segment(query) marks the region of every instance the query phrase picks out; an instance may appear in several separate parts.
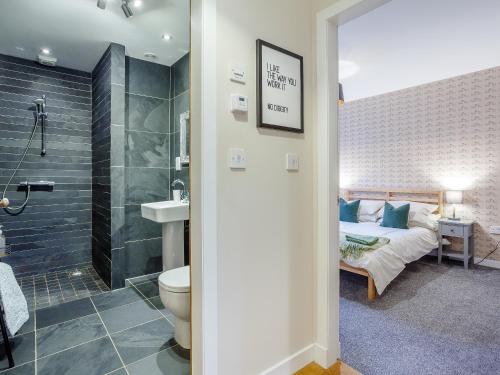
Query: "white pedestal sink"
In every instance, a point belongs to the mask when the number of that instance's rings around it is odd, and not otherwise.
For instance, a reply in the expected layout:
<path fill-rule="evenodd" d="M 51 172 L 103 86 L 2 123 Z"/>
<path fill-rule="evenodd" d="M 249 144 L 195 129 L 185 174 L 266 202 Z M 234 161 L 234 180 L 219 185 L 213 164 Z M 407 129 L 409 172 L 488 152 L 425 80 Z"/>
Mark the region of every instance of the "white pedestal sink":
<path fill-rule="evenodd" d="M 141 209 L 142 217 L 158 223 L 162 223 L 162 247 L 163 269 L 164 271 L 184 266 L 184 221 L 189 219 L 189 203 L 178 201 L 164 201 L 158 202 L 142 204 Z"/>

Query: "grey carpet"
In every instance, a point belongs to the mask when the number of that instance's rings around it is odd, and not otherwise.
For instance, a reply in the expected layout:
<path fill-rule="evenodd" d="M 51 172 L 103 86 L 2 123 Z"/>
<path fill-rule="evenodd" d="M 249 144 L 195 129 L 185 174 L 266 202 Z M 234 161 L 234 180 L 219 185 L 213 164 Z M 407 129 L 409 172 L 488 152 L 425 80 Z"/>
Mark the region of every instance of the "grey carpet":
<path fill-rule="evenodd" d="M 445 263 L 438 266 L 435 259 L 429 257 L 409 265 L 375 302 L 367 302 L 366 278 L 341 271 L 340 294 L 340 328 L 341 356 L 344 361 L 365 375 L 405 375 L 422 374 L 457 375 L 461 374 L 490 375 L 500 374 L 500 270 L 477 266 L 467 272 L 457 263 Z"/>

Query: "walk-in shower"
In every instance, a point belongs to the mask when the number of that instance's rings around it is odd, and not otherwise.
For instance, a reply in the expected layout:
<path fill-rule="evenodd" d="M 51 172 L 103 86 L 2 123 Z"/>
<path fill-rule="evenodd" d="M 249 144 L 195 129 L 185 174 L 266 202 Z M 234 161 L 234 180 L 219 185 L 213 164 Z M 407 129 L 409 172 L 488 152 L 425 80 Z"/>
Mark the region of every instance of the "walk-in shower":
<path fill-rule="evenodd" d="M 49 188 L 53 188 L 54 182 L 42 181 L 30 182 L 27 180 L 18 184 L 18 190 L 24 190 L 26 194 L 24 202 L 18 206 L 10 206 L 10 202 L 6 195 L 8 189 L 27 155 L 36 134 L 37 129 L 40 125 L 41 131 L 41 155 L 42 157 L 46 155 L 45 136 L 45 132 L 46 120 L 48 115 L 46 111 L 46 96 L 42 94 L 42 97 L 34 100 L 35 108 L 34 117 L 35 115 L 34 125 L 28 140 L 28 142 L 22 155 L 17 165 L 14 169 L 10 178 L 4 188 L 1 201 L 0 199 L 0 207 L 4 209 L 4 211 L 11 215 L 18 215 L 24 210 L 29 200 L 30 194 L 32 187 L 42 188 L 46 187 Z"/>

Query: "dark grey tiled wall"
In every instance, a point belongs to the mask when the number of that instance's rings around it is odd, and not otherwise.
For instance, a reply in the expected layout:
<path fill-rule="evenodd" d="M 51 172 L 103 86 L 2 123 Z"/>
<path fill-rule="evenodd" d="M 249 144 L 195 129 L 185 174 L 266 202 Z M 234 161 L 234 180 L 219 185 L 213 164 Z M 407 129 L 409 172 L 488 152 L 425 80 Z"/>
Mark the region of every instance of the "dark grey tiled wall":
<path fill-rule="evenodd" d="M 57 269 L 63 269 L 90 262 L 91 258 L 90 236 L 91 232 L 91 123 L 92 119 L 91 90 L 91 73 L 57 67 L 53 68 L 44 67 L 32 61 L 0 55 L 0 186 L 2 190 L 23 152 L 34 123 L 33 100 L 43 94 L 47 95 L 47 154 L 43 159 L 40 155 L 41 142 L 39 129 L 25 160 L 14 180 L 8 195 L 15 205 L 24 201 L 24 193 L 16 191 L 17 183 L 24 180 L 50 180 L 56 183 L 54 192 L 32 192 L 29 205 L 20 216 L 9 216 L 0 209 L 0 224 L 4 226 L 7 242 L 11 245 L 12 255 L 4 260 L 13 267 L 17 275 L 37 274 Z"/>
<path fill-rule="evenodd" d="M 189 54 L 188 53 L 171 66 L 172 74 L 171 96 L 170 109 L 171 116 L 170 123 L 171 140 L 170 138 L 171 149 L 170 178 L 172 183 L 176 179 L 181 179 L 186 185 L 186 189 L 189 189 L 189 165 L 183 165 L 181 171 L 175 170 L 175 158 L 180 155 L 180 115 L 189 110 L 190 101 L 189 80 Z"/>
<path fill-rule="evenodd" d="M 123 226 L 124 154 L 123 145 L 124 133 L 125 73 L 125 47 L 112 43 L 92 72 L 93 84 L 93 125 L 92 130 L 93 174 L 92 186 L 93 192 L 92 262 L 95 269 L 109 286 L 115 287 L 116 281 L 121 279 L 119 275 L 120 265 L 119 251 L 123 248 L 122 231 Z"/>
<path fill-rule="evenodd" d="M 140 205 L 144 203 L 171 199 L 169 186 L 170 176 L 170 126 L 169 121 L 170 113 L 170 67 L 126 57 L 125 104 L 125 139 L 124 146 L 125 160 L 124 221 L 123 236 L 124 246 L 120 251 L 121 279 L 162 271 L 162 254 L 161 225 L 142 218 Z"/>

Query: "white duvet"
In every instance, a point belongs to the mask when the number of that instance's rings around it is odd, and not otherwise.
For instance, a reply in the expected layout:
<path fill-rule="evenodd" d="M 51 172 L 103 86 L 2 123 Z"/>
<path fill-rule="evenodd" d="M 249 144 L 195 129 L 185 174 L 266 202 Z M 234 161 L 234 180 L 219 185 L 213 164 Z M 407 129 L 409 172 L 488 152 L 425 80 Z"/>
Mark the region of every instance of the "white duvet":
<path fill-rule="evenodd" d="M 340 231 L 350 233 L 382 237 L 386 237 L 390 239 L 390 243 L 374 251 L 366 252 L 360 259 L 341 259 L 346 263 L 354 267 L 366 269 L 370 273 L 374 280 L 377 291 L 380 295 L 390 282 L 405 268 L 405 264 L 415 261 L 427 254 L 438 246 L 438 242 L 436 232 L 422 227 L 413 227 L 409 229 L 401 229 L 381 227 L 378 223 L 370 222 L 355 223 L 345 222 L 340 222 Z"/>

